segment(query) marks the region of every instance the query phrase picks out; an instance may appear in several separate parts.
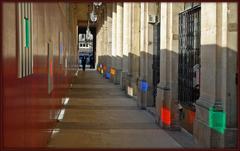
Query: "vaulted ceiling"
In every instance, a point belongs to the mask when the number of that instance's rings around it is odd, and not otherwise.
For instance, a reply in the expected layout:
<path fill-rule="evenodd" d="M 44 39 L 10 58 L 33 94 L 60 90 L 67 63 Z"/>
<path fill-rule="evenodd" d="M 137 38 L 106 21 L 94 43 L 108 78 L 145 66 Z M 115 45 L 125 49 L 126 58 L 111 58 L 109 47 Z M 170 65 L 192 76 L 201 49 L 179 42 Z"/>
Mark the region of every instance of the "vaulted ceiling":
<path fill-rule="evenodd" d="M 73 7 L 74 15 L 77 20 L 78 27 L 79 26 L 87 26 L 88 21 L 89 17 L 89 13 L 93 10 L 92 9 L 93 4 L 91 3 L 75 3 Z M 94 26 L 94 24 L 91 24 L 91 26 Z"/>

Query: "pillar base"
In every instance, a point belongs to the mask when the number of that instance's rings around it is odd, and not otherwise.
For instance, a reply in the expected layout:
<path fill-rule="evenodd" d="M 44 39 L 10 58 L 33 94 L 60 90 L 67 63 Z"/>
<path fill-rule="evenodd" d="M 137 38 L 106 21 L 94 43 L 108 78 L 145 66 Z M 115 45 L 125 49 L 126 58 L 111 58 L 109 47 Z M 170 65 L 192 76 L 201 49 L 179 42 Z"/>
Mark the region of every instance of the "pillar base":
<path fill-rule="evenodd" d="M 147 92 L 142 92 L 141 89 L 140 91 L 138 87 L 137 100 L 137 104 L 140 109 L 144 109 L 144 111 L 147 107 Z M 141 80 L 143 80 L 141 77 L 138 81 L 138 85 L 140 85 Z"/>
<path fill-rule="evenodd" d="M 200 98 L 196 103 L 196 116 L 193 127 L 193 134 L 196 143 L 204 147 L 211 148 L 219 148 L 224 147 L 224 134 L 222 134 L 211 128 L 210 129 L 209 122 L 209 110 L 212 106 L 209 102 L 213 102 L 211 101 L 200 97 Z"/>
<path fill-rule="evenodd" d="M 114 84 L 119 85 L 120 83 L 121 78 L 121 74 L 122 70 L 120 69 L 116 69 L 116 74 L 113 79 Z"/>
<path fill-rule="evenodd" d="M 159 124 L 161 128 L 173 131 L 180 131 L 181 129 L 178 116 L 179 112 L 177 108 L 177 100 L 173 100 L 172 97 L 172 92 L 169 88 L 165 87 L 158 86 L 157 90 L 156 105 L 156 111 L 157 109 L 156 118 L 156 123 L 158 123 Z"/>
<path fill-rule="evenodd" d="M 238 129 L 236 128 L 227 128 L 225 129 L 224 144 L 224 148 L 236 148 L 237 146 L 237 139 Z"/>
<path fill-rule="evenodd" d="M 138 81 L 136 77 L 134 76 L 133 75 L 133 74 L 128 73 L 127 76 L 127 86 L 126 84 L 127 90 L 129 88 L 132 92 L 131 96 L 127 91 L 128 96 L 133 97 L 135 98 L 137 95 L 138 90 L 137 81 Z"/>
<path fill-rule="evenodd" d="M 122 71 L 121 74 L 120 85 L 122 89 L 123 90 L 127 90 L 127 86 L 128 80 L 127 76 L 128 72 L 124 71 Z"/>
<path fill-rule="evenodd" d="M 131 86 L 131 81 L 132 75 L 128 73 L 126 79 L 126 91 L 125 91 L 127 96 L 132 97 L 134 96 L 133 89 L 132 84 Z"/>

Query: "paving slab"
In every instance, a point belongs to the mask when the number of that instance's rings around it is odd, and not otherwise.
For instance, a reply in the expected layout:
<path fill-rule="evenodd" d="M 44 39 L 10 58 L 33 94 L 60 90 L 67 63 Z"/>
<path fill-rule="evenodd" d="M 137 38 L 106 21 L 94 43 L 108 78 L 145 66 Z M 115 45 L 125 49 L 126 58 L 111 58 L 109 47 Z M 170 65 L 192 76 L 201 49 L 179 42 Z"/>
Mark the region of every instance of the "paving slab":
<path fill-rule="evenodd" d="M 71 87 L 67 95 L 69 99 L 68 103 L 64 106 L 65 112 L 63 119 L 56 125 L 48 146 L 52 148 L 140 148 L 181 148 L 182 146 L 164 130 L 160 128 L 155 122 L 154 117 L 146 111 L 138 108 L 135 100 L 126 96 L 125 92 L 121 90 L 120 86 L 112 83 L 108 80 L 98 75 L 96 71 L 79 71 L 77 76 L 73 79 Z"/>

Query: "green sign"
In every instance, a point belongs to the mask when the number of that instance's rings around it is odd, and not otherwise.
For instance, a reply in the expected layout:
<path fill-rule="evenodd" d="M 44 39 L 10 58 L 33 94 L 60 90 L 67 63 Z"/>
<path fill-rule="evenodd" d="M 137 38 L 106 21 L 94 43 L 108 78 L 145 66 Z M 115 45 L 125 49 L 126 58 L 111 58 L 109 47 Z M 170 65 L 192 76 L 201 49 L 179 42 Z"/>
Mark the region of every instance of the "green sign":
<path fill-rule="evenodd" d="M 30 42 L 30 22 L 28 18 L 24 18 L 25 22 L 25 38 L 26 36 L 25 41 L 26 39 L 25 43 L 25 47 L 28 48 L 29 48 Z"/>
<path fill-rule="evenodd" d="M 223 134 L 225 130 L 226 126 L 226 113 L 222 111 L 215 111 L 215 110 L 213 107 L 209 109 L 209 127 Z"/>

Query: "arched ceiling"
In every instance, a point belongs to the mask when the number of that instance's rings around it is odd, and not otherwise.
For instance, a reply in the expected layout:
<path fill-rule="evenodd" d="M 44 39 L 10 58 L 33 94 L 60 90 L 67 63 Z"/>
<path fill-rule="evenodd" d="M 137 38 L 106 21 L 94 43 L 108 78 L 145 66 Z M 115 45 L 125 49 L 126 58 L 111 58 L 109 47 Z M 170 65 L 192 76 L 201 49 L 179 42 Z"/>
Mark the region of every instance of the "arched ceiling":
<path fill-rule="evenodd" d="M 87 26 L 88 21 L 89 17 L 89 14 L 92 10 L 92 5 L 93 7 L 92 3 L 88 3 L 84 2 L 86 3 L 75 3 L 73 7 L 73 11 L 74 15 L 77 20 L 78 27 L 79 26 Z M 90 24 L 90 26 L 95 26 L 95 24 Z"/>

